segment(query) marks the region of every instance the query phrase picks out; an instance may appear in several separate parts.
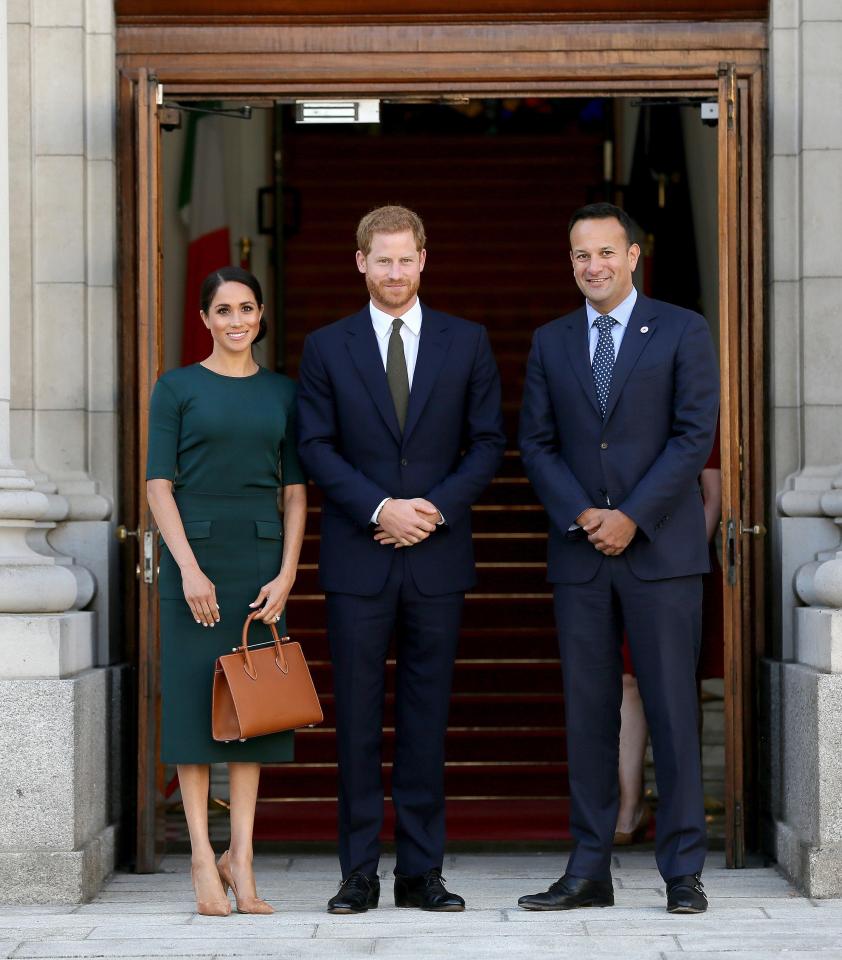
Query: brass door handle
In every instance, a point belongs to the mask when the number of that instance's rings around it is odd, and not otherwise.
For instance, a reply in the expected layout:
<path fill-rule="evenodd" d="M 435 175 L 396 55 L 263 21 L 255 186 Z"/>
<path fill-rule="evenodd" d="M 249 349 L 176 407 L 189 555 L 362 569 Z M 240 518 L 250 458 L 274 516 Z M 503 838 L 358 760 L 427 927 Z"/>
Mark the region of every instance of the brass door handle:
<path fill-rule="evenodd" d="M 751 526 L 744 526 L 741 520 L 740 525 L 740 535 L 751 535 L 761 537 L 766 535 L 768 529 L 762 524 L 755 524 Z"/>
<path fill-rule="evenodd" d="M 131 530 L 124 525 L 120 525 L 115 528 L 115 538 L 121 543 L 126 542 L 129 537 L 140 537 L 140 529 L 139 527 L 133 530 Z"/>

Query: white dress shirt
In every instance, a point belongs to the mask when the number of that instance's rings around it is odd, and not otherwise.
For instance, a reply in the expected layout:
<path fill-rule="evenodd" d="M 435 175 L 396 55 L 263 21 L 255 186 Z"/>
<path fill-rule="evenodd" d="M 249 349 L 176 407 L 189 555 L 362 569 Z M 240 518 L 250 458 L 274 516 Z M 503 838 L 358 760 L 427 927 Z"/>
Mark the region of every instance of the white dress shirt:
<path fill-rule="evenodd" d="M 399 318 L 404 321 L 399 331 L 403 344 L 410 390 L 411 390 L 418 353 L 422 320 L 422 314 L 420 302 L 416 296 L 414 304 Z M 369 308 L 376 339 L 385 371 L 387 364 L 388 345 L 395 317 L 382 311 L 371 302 Z M 384 498 L 379 504 L 372 515 L 371 522 L 376 524 L 383 506 L 389 498 Z M 445 522 L 442 514 L 437 526 Z"/>
<path fill-rule="evenodd" d="M 418 352 L 422 320 L 422 315 L 420 302 L 416 296 L 414 304 L 399 318 L 404 321 L 400 329 L 400 334 L 403 344 L 409 384 L 411 390 Z M 391 334 L 394 317 L 382 311 L 371 302 L 369 306 L 373 326 L 384 367 L 386 370 L 388 345 Z"/>
<path fill-rule="evenodd" d="M 633 286 L 631 292 L 618 306 L 607 314 L 617 321 L 611 328 L 612 338 L 614 342 L 615 360 L 618 355 L 622 340 L 637 298 L 637 291 Z M 597 317 L 605 315 L 597 311 L 586 299 L 586 306 L 589 340 L 589 349 L 590 359 L 592 364 L 598 340 L 599 332 L 595 324 Z"/>
<path fill-rule="evenodd" d="M 615 360 L 618 355 L 621 343 L 637 298 L 636 288 L 632 287 L 631 292 L 619 305 L 608 313 L 616 322 L 611 329 L 611 333 L 614 344 Z M 598 317 L 605 315 L 596 310 L 587 299 L 586 308 L 588 328 L 590 360 L 592 364 L 598 340 L 599 332 L 595 322 Z M 574 523 L 567 530 L 575 531 L 580 525 Z"/>

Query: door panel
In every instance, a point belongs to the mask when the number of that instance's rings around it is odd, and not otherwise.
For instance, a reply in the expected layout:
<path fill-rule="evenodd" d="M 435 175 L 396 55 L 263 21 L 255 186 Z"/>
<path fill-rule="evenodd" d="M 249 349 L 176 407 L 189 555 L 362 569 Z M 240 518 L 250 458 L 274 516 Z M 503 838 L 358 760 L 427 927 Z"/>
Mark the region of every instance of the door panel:
<path fill-rule="evenodd" d="M 163 771 L 158 761 L 159 673 L 159 643 L 157 601 L 157 549 L 153 532 L 154 522 L 145 497 L 145 455 L 147 447 L 149 397 L 162 365 L 160 211 L 160 155 L 156 97 L 157 83 L 142 69 L 135 84 L 136 137 L 136 240 L 137 420 L 137 471 L 139 552 L 138 689 L 138 743 L 136 871 L 154 873 L 163 848 Z"/>
<path fill-rule="evenodd" d="M 743 560 L 743 538 L 742 447 L 745 430 L 743 400 L 746 365 L 749 361 L 744 319 L 747 285 L 742 238 L 742 223 L 746 213 L 740 174 L 741 149 L 740 96 L 736 67 L 730 63 L 721 65 L 719 70 L 718 179 L 721 410 L 720 417 L 722 470 L 723 566 L 725 697 L 725 751 L 726 859 L 729 866 L 740 867 L 745 865 L 745 720 L 750 701 L 746 696 L 744 679 L 746 672 L 744 633 L 745 570 Z"/>

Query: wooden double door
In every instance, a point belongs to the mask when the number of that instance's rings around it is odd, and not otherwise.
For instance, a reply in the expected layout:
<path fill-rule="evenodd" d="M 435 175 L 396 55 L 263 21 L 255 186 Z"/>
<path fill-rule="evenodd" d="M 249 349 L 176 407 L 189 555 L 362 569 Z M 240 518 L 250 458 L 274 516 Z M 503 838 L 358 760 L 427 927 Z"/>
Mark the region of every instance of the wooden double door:
<path fill-rule="evenodd" d="M 596 30 L 568 23 L 560 40 L 554 24 L 443 25 L 433 23 L 359 28 L 341 24 L 207 30 L 140 28 L 118 31 L 122 312 L 122 401 L 126 472 L 122 480 L 127 527 L 137 529 L 138 558 L 126 564 L 125 593 L 130 649 L 137 666 L 138 736 L 136 864 L 138 871 L 154 870 L 162 835 L 160 767 L 157 760 L 158 674 L 157 606 L 153 522 L 145 502 L 143 469 L 149 394 L 162 368 L 161 125 L 171 120 L 170 101 L 229 99 L 269 102 L 298 96 L 403 98 L 630 96 L 645 98 L 706 98 L 719 104 L 717 185 L 720 348 L 722 383 L 721 421 L 726 763 L 726 846 L 729 865 L 741 866 L 753 837 L 747 815 L 755 802 L 753 694 L 756 662 L 764 647 L 763 544 L 758 538 L 764 515 L 763 413 L 762 70 L 765 34 L 756 24 L 736 24 L 725 31 L 701 24 L 652 29 L 642 24 L 622 30 Z M 560 240 L 554 256 L 565 255 Z"/>

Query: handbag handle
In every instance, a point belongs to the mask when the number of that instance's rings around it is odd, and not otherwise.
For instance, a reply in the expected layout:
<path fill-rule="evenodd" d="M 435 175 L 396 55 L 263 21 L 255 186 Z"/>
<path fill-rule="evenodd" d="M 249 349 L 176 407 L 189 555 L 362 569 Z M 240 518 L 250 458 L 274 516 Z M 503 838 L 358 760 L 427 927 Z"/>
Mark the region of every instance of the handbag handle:
<path fill-rule="evenodd" d="M 244 659 L 244 670 L 251 679 L 257 680 L 257 673 L 253 663 L 248 645 L 248 632 L 252 621 L 260 615 L 261 611 L 257 610 L 249 614 L 245 620 L 242 631 L 242 643 L 240 647 L 234 648 L 234 652 L 242 652 Z M 283 648 L 283 643 L 289 640 L 288 636 L 280 638 L 274 623 L 269 621 L 266 625 L 271 632 L 275 648 L 275 663 L 278 669 L 286 676 L 289 668 Z"/>

